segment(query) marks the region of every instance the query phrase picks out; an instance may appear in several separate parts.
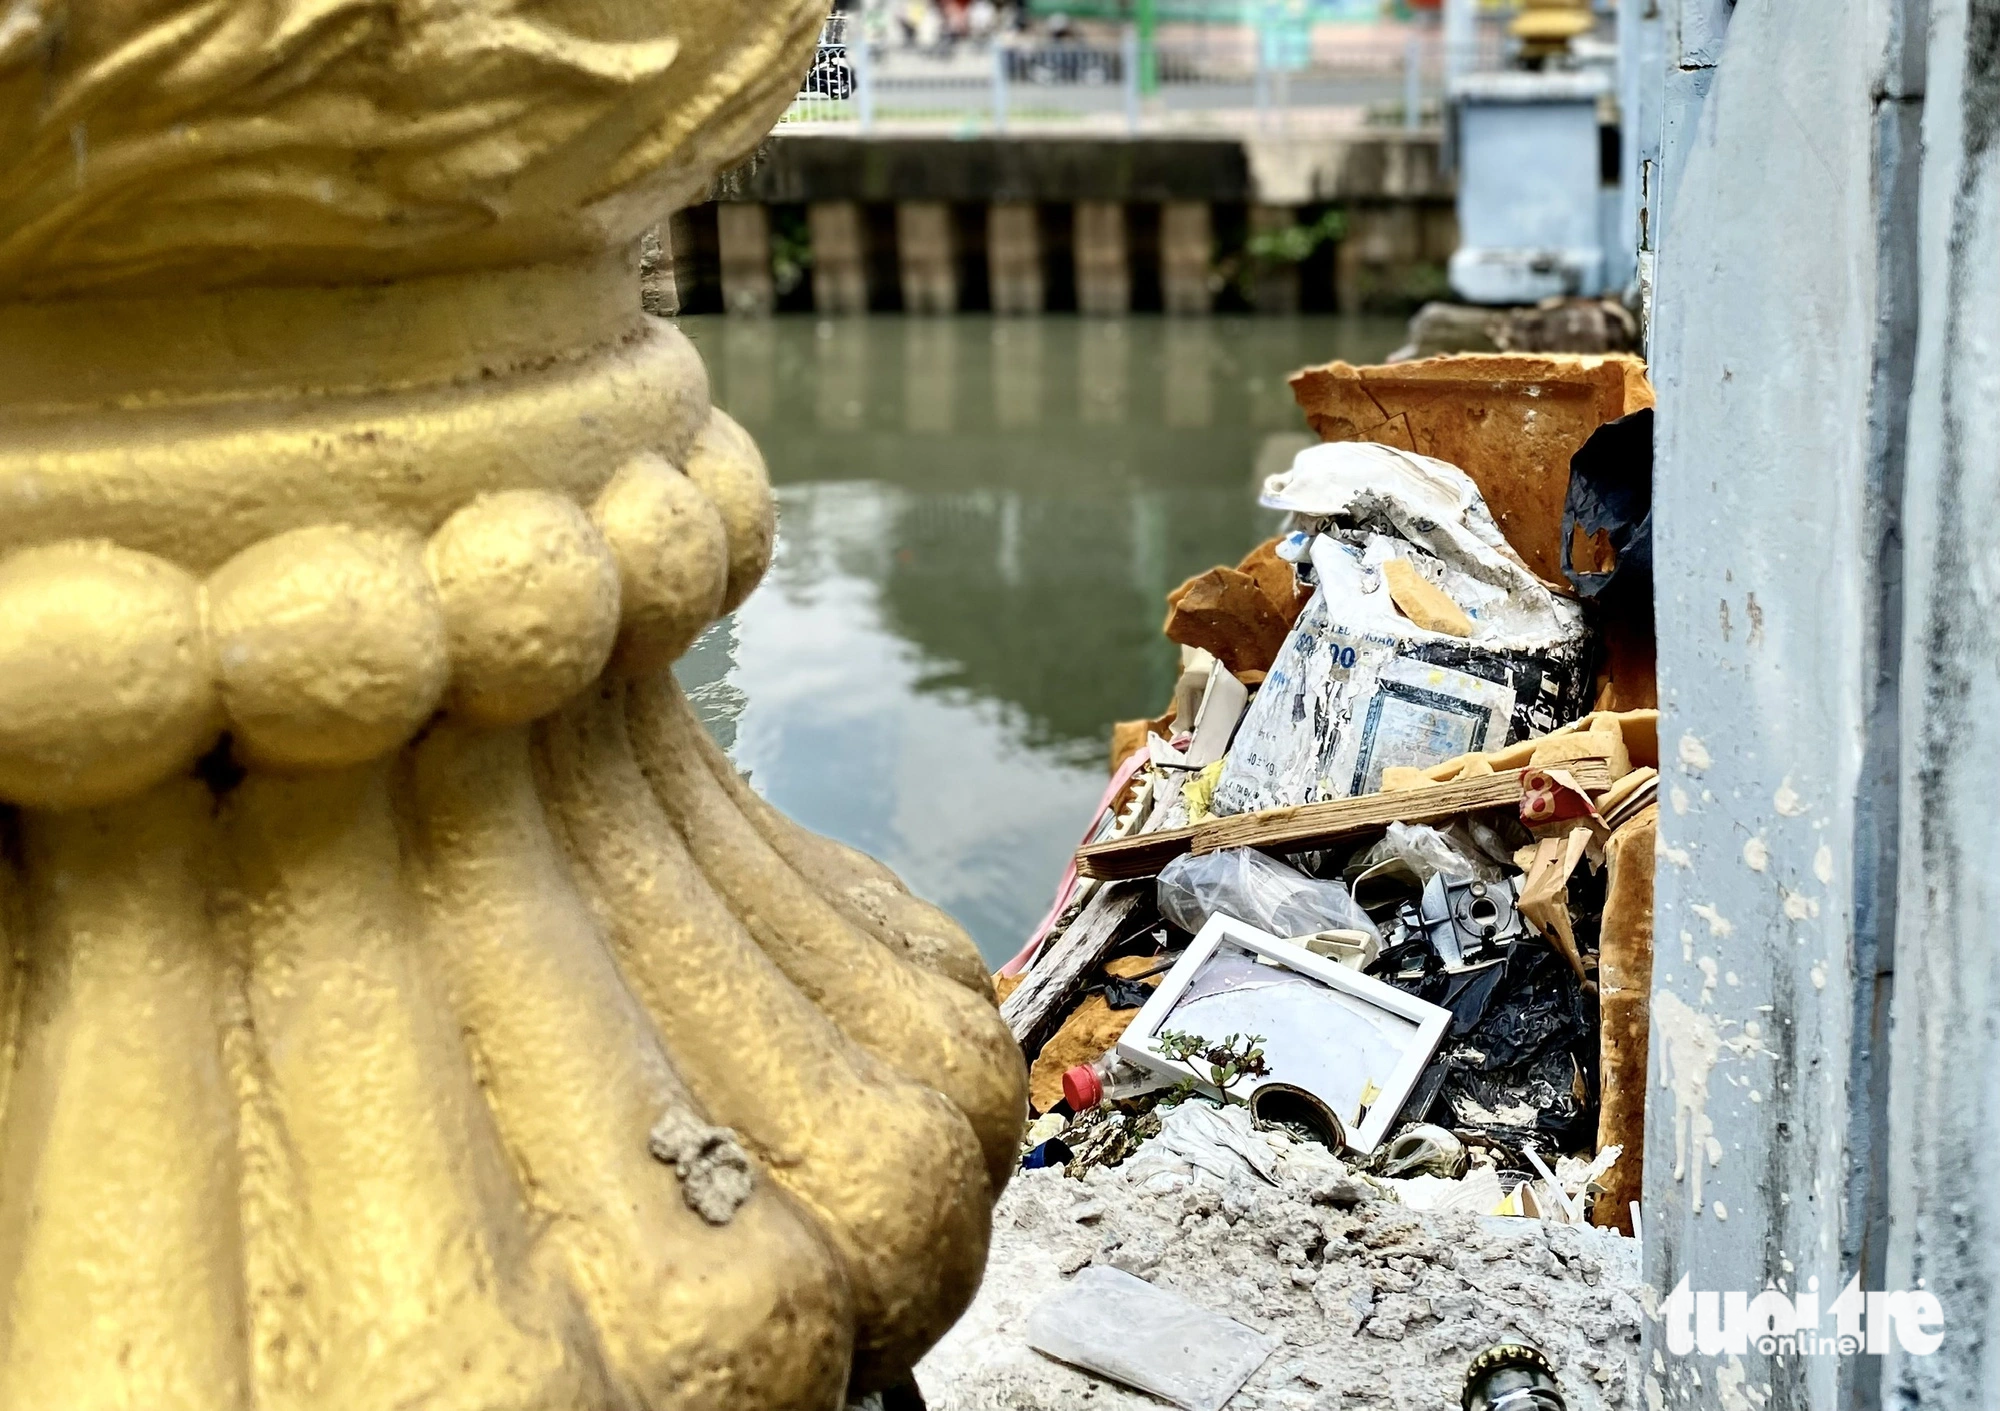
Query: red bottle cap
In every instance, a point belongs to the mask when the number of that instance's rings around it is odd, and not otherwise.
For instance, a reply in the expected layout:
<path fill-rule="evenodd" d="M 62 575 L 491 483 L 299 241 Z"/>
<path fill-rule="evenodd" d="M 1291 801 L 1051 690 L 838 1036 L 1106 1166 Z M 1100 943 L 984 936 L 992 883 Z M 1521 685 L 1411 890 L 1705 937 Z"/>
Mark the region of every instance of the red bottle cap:
<path fill-rule="evenodd" d="M 1086 1065 L 1079 1065 L 1064 1072 L 1062 1082 L 1065 1099 L 1073 1112 L 1083 1112 L 1095 1107 L 1103 1100 L 1103 1090 L 1101 1082 L 1093 1067 Z"/>

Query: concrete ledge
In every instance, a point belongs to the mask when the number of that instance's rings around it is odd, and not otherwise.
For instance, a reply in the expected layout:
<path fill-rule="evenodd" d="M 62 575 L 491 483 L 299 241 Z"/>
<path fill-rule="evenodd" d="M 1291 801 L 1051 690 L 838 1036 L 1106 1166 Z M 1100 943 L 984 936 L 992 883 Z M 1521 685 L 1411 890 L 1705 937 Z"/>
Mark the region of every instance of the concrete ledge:
<path fill-rule="evenodd" d="M 1296 205 L 1332 201 L 1450 201 L 1453 185 L 1440 171 L 1437 133 L 1363 130 L 1347 135 L 1236 137 L 1143 136 L 1130 138 L 1022 135 L 951 138 L 917 136 L 777 135 L 767 141 L 752 161 L 717 180 L 716 200 L 803 204 L 822 201 L 1071 202 L 1082 201 Z"/>

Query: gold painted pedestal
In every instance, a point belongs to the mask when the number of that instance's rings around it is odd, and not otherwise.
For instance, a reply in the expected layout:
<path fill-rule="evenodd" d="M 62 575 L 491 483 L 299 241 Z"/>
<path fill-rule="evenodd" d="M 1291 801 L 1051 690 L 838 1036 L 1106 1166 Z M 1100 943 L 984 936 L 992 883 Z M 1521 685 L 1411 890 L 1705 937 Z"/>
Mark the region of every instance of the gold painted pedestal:
<path fill-rule="evenodd" d="M 818 8 L 789 2 L 571 7 L 193 6 L 175 14 L 79 0 L 64 11 L 21 9 L 0 28 L 0 789 L 7 808 L 4 920 L 15 963 L 0 966 L 0 1411 L 615 1411 L 826 1407 L 900 1376 L 970 1300 L 1023 1112 L 1022 1067 L 964 933 L 871 861 L 795 827 L 752 793 L 703 733 L 665 668 L 766 569 L 773 503 L 757 448 L 710 400 L 699 357 L 672 326 L 642 316 L 629 250 L 637 230 L 770 123 L 808 56 Z"/>

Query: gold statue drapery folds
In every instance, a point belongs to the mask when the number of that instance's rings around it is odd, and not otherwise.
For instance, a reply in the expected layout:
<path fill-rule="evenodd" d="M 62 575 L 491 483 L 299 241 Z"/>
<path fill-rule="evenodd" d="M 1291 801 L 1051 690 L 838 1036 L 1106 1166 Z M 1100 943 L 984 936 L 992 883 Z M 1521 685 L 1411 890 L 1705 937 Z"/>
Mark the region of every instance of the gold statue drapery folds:
<path fill-rule="evenodd" d="M 810 59 L 820 7 L 785 0 L 23 0 L 0 12 L 0 913 L 0 1411 L 743 1411 L 825 1407 L 898 1379 L 969 1301 L 983 1264 L 991 1204 L 1014 1164 L 1025 1080 L 964 933 L 870 860 L 799 829 L 754 795 L 704 733 L 665 668 L 755 585 L 771 557 L 774 503 L 756 446 L 718 409 L 687 339 L 638 309 L 636 236 L 763 135 Z"/>

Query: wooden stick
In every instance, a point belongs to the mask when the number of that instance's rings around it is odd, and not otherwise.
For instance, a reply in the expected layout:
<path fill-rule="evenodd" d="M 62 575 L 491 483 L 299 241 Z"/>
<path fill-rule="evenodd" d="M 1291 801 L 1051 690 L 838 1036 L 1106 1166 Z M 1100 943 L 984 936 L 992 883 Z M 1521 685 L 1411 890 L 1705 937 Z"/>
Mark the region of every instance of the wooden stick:
<path fill-rule="evenodd" d="M 1098 888 L 1067 929 L 1045 945 L 1035 963 L 1001 1008 L 1001 1015 L 1025 1051 L 1036 1052 L 1062 1020 L 1076 994 L 1117 943 L 1128 919 L 1151 889 L 1143 884 L 1126 883 Z"/>
<path fill-rule="evenodd" d="M 1232 847 L 1256 847 L 1273 851 L 1300 852 L 1385 829 L 1390 822 L 1432 823 L 1475 812 L 1518 805 L 1524 769 L 1514 769 L 1412 789 L 1285 807 L 1215 819 L 1197 826 L 1088 845 L 1076 852 L 1077 873 L 1086 878 L 1125 880 L 1154 876 L 1169 862 L 1186 853 L 1206 853 Z M 1597 794 L 1611 787 L 1613 773 L 1607 761 L 1584 759 L 1565 762 L 1564 768 L 1586 792 Z"/>

